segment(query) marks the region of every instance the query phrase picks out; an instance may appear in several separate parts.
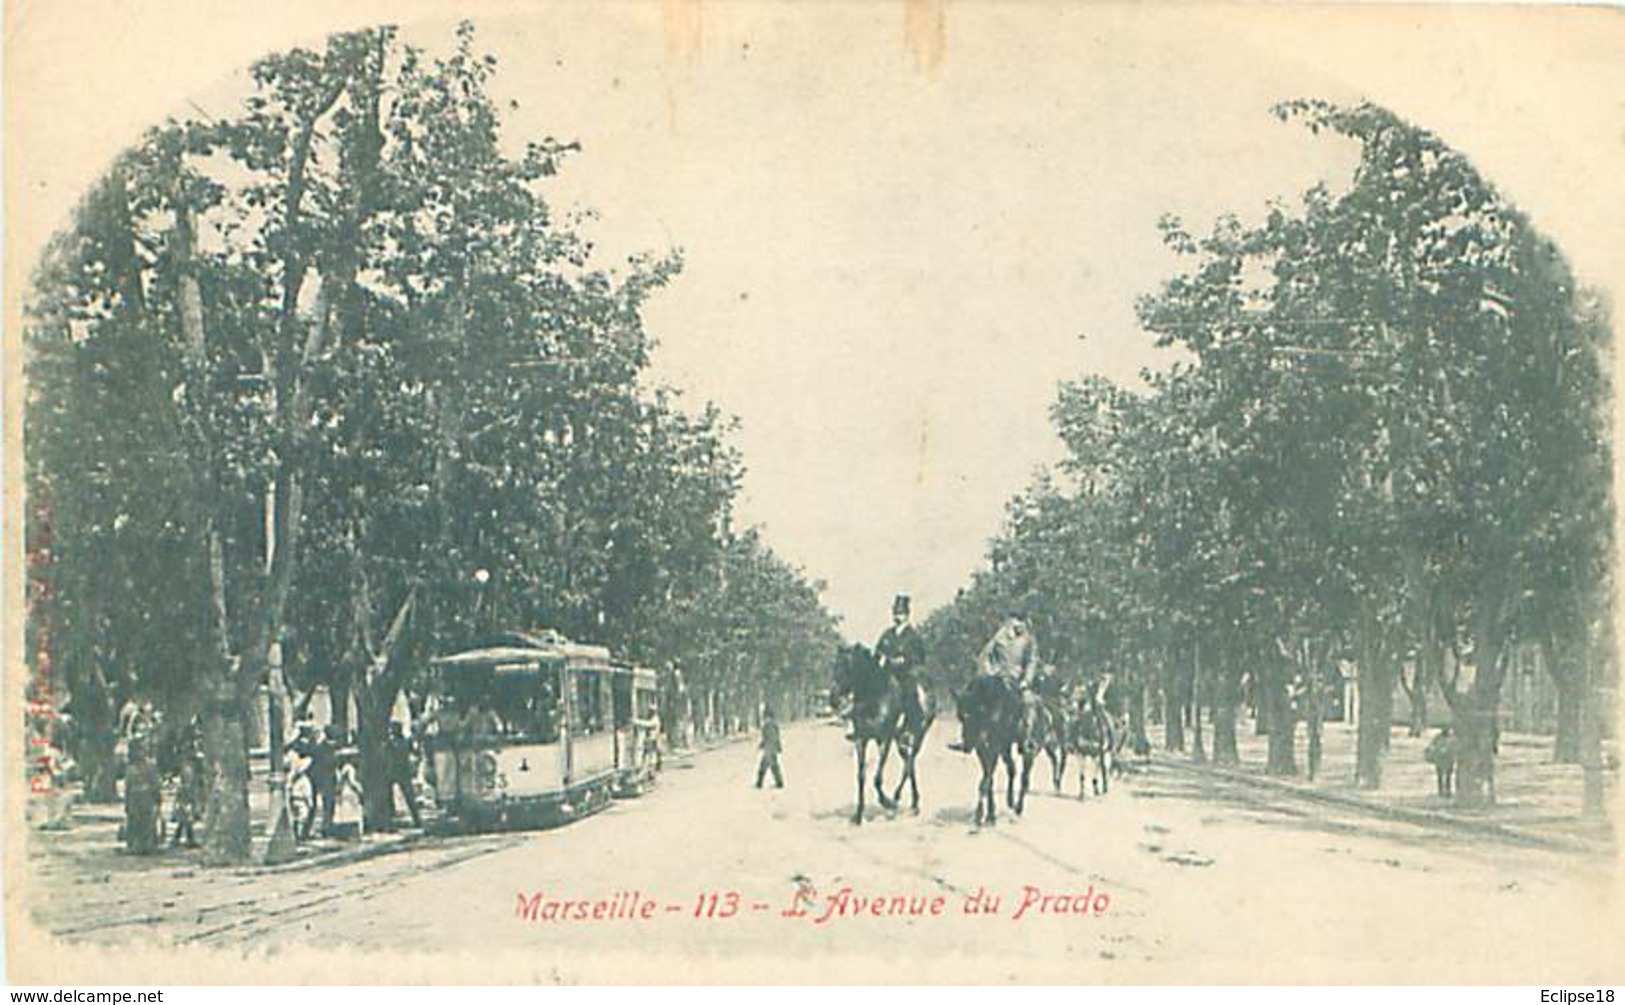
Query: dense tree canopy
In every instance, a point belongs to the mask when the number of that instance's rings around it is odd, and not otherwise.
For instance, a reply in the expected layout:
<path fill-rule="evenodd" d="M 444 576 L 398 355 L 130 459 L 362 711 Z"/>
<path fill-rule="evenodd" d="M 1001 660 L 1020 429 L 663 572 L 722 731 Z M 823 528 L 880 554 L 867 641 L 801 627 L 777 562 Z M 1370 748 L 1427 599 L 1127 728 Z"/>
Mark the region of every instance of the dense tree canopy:
<path fill-rule="evenodd" d="M 1311 770 L 1316 756 L 1315 687 L 1341 659 L 1358 663 L 1362 689 L 1361 784 L 1378 785 L 1394 676 L 1411 663 L 1417 702 L 1434 689 L 1452 706 L 1462 741 L 1462 802 L 1493 799 L 1494 717 L 1511 648 L 1540 644 L 1564 698 L 1558 756 L 1579 757 L 1578 707 L 1607 664 L 1612 461 L 1606 443 L 1609 320 L 1598 297 L 1578 287 L 1560 253 L 1454 149 L 1380 108 L 1301 101 L 1278 106 L 1278 117 L 1356 139 L 1362 152 L 1349 189 L 1311 188 L 1296 208 L 1277 203 L 1256 227 L 1225 217 L 1202 238 L 1165 219 L 1164 238 L 1186 267 L 1138 305 L 1142 325 L 1161 345 L 1182 347 L 1187 357 L 1134 392 L 1092 377 L 1063 385 L 1053 415 L 1069 457 L 1014 504 L 984 572 L 931 624 L 944 661 L 988 630 L 1000 606 L 1025 606 L 1059 664 L 1132 675 L 1164 696 L 1169 746 L 1181 747 L 1188 708 L 1212 708 L 1217 757 L 1233 759 L 1236 703 L 1250 693 L 1271 732 L 1270 769 L 1294 772 L 1294 716 L 1311 718 Z M 1287 692 L 1295 678 L 1309 695 L 1296 707 Z"/>
<path fill-rule="evenodd" d="M 66 678 L 82 729 L 81 762 L 106 764 L 117 704 L 139 692 L 159 700 L 173 723 L 201 719 L 214 781 L 207 823 L 210 855 L 236 861 L 248 854 L 246 715 L 279 650 L 296 693 L 320 683 L 357 697 L 365 767 L 377 770 L 383 722 L 414 668 L 435 652 L 499 628 L 551 626 L 648 664 L 684 660 L 696 695 L 742 722 L 755 706 L 811 692 L 836 639 L 815 587 L 750 533 L 735 533 L 730 509 L 743 471 L 717 410 L 688 411 L 645 378 L 652 343 L 641 308 L 681 267 L 676 256 L 634 258 L 607 270 L 572 223 L 556 218 L 542 192 L 574 146 L 548 138 L 512 153 L 486 85 L 496 68 L 465 25 L 444 58 L 402 43 L 389 28 L 334 36 L 321 51 L 297 50 L 260 61 L 241 112 L 227 118 L 165 123 L 120 158 L 50 249 L 31 295 L 27 448 L 30 494 L 50 536 L 53 664 Z"/>

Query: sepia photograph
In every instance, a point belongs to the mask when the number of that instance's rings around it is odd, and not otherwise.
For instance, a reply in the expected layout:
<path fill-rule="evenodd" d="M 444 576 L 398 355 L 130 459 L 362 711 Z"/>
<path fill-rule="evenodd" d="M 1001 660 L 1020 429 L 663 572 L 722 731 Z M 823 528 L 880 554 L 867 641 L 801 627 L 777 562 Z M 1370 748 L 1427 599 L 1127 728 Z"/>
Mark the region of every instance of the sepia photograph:
<path fill-rule="evenodd" d="M 5 7 L 5 884 L 7 981 L 35 985 L 515 984 L 1618 985 L 1623 979 L 1614 343 L 1625 254 L 1625 16 L 1619 8 L 1509 5 L 654 2 L 73 2 Z"/>

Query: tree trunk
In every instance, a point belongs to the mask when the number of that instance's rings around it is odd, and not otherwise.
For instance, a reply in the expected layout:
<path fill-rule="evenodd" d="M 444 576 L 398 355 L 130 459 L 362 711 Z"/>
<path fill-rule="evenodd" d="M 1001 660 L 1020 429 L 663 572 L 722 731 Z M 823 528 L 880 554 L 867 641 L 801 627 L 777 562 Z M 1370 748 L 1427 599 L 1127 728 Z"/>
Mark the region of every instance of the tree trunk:
<path fill-rule="evenodd" d="M 1289 683 L 1284 662 L 1274 658 L 1266 658 L 1261 684 L 1260 709 L 1268 717 L 1268 744 L 1266 770 L 1269 775 L 1290 776 L 1298 773 L 1295 757 L 1295 721 L 1291 708 Z"/>
<path fill-rule="evenodd" d="M 205 701 L 202 713 L 203 741 L 210 782 L 204 818 L 204 862 L 211 865 L 239 864 L 248 861 L 252 852 L 248 789 L 250 778 L 245 717 L 245 703 L 236 696 L 230 683 L 215 676 L 215 690 Z"/>
<path fill-rule="evenodd" d="M 1361 661 L 1358 672 L 1359 703 L 1357 721 L 1356 784 L 1363 790 L 1375 790 L 1381 787 L 1384 761 L 1390 742 L 1393 708 L 1394 666 L 1377 642 L 1368 638 L 1363 640 Z"/>
<path fill-rule="evenodd" d="M 113 726 L 110 722 L 105 728 L 92 727 L 80 741 L 76 757 L 84 778 L 84 797 L 87 802 L 101 804 L 115 803 L 118 799 L 117 776 L 114 750 L 116 736 Z"/>
<path fill-rule="evenodd" d="M 1236 765 L 1240 763 L 1236 732 L 1237 718 L 1237 681 L 1233 672 L 1226 670 L 1219 675 L 1216 684 L 1213 707 L 1213 762 L 1220 765 Z"/>
<path fill-rule="evenodd" d="M 1183 697 L 1174 681 L 1164 687 L 1164 746 L 1167 751 L 1183 751 L 1185 746 L 1184 735 Z"/>
<path fill-rule="evenodd" d="M 1582 672 L 1569 657 L 1570 650 L 1566 650 L 1549 636 L 1541 641 L 1541 654 L 1554 684 L 1557 695 L 1556 733 L 1554 747 L 1554 763 L 1567 764 L 1580 764 L 1580 746 L 1581 706 L 1583 701 Z"/>
<path fill-rule="evenodd" d="M 1486 694 L 1476 686 L 1458 703 L 1455 729 L 1457 752 L 1456 805 L 1465 808 L 1486 808 L 1494 805 L 1494 761 L 1496 701 L 1491 698 L 1486 706 Z"/>
<path fill-rule="evenodd" d="M 341 733 L 348 733 L 355 727 L 350 715 L 352 688 L 350 673 L 342 672 L 334 675 L 329 687 L 331 710 L 331 728 Z"/>
<path fill-rule="evenodd" d="M 1267 736 L 1270 728 L 1269 718 L 1270 710 L 1264 696 L 1265 689 L 1262 674 L 1256 666 L 1248 673 L 1248 689 L 1254 720 L 1254 736 Z"/>
<path fill-rule="evenodd" d="M 358 742 L 360 754 L 359 768 L 366 830 L 372 831 L 393 829 L 395 818 L 393 789 L 390 783 L 394 776 L 388 739 L 388 729 L 395 696 L 393 687 L 377 687 L 374 693 L 358 694 Z"/>
<path fill-rule="evenodd" d="M 69 685 L 73 689 L 72 754 L 79 765 L 84 781 L 84 797 L 87 802 L 103 804 L 118 802 L 117 769 L 115 750 L 117 739 L 117 710 L 112 688 L 99 671 Z M 94 660 L 94 655 L 87 652 L 84 658 Z"/>
<path fill-rule="evenodd" d="M 1553 763 L 1568 764 L 1581 763 L 1581 747 L 1582 689 L 1573 677 L 1561 677 L 1554 675 L 1557 693 L 1557 713 Z"/>
<path fill-rule="evenodd" d="M 1474 679 L 1466 694 L 1451 701 L 1456 718 L 1457 768 L 1455 803 L 1458 807 L 1475 809 L 1492 807 L 1495 802 L 1495 782 L 1494 773 L 1499 734 L 1498 714 L 1504 650 L 1492 603 L 1481 601 L 1480 609 L 1493 612 L 1479 615 L 1475 626 L 1473 655 L 1475 667 Z"/>
<path fill-rule="evenodd" d="M 1306 756 L 1307 778 L 1312 781 L 1318 776 L 1322 755 L 1324 712 L 1325 669 L 1315 661 L 1305 668 L 1305 690 L 1307 747 Z"/>
<path fill-rule="evenodd" d="M 1604 716 L 1612 716 L 1616 709 L 1602 707 L 1597 665 L 1600 648 L 1588 640 L 1588 647 L 1591 651 L 1585 654 L 1582 673 L 1582 688 L 1579 714 L 1578 753 L 1583 779 L 1581 814 L 1591 820 L 1604 819 L 1606 811 L 1601 752 L 1601 726 Z"/>
<path fill-rule="evenodd" d="M 1142 679 L 1136 674 L 1135 683 L 1129 690 L 1129 711 L 1131 735 L 1136 741 L 1147 737 L 1147 722 L 1146 689 Z"/>

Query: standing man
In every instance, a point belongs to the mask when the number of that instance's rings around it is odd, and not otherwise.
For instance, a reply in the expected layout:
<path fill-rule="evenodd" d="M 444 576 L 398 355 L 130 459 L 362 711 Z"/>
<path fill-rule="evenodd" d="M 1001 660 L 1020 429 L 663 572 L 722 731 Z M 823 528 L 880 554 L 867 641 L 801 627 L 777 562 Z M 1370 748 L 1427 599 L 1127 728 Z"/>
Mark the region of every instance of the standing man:
<path fill-rule="evenodd" d="M 299 724 L 297 737 L 288 746 L 305 764 L 305 774 L 310 783 L 314 804 L 311 817 L 306 823 L 304 838 L 310 839 L 319 815 L 322 837 L 328 837 L 332 826 L 337 784 L 336 746 L 327 729 L 317 729 L 313 721 L 306 720 Z"/>
<path fill-rule="evenodd" d="M 386 746 L 388 760 L 388 776 L 386 788 L 389 796 L 389 817 L 385 829 L 394 830 L 395 792 L 399 791 L 404 800 L 414 827 L 421 828 L 422 822 L 417 800 L 415 781 L 417 773 L 417 745 L 414 739 L 406 737 L 400 722 L 392 720 L 389 724 Z"/>
<path fill-rule="evenodd" d="M 759 748 L 762 752 L 755 783 L 756 788 L 761 789 L 766 775 L 771 769 L 775 782 L 776 788 L 784 788 L 784 781 L 779 759 L 782 748 L 780 730 L 772 709 L 766 709 L 763 715 Z"/>

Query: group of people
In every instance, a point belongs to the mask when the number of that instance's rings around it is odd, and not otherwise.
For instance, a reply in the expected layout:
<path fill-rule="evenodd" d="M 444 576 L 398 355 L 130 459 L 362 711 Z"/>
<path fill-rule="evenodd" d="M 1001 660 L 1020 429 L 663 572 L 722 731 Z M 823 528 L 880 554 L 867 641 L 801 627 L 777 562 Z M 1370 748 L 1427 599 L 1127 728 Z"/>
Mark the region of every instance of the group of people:
<path fill-rule="evenodd" d="M 295 738 L 284 747 L 287 799 L 297 841 L 307 841 L 318 835 L 339 840 L 354 840 L 363 836 L 365 828 L 365 798 L 358 772 L 359 750 L 352 736 L 341 730 L 319 727 L 308 719 L 298 724 Z M 384 748 L 386 770 L 383 781 L 388 790 L 390 813 L 382 829 L 393 829 L 395 792 L 401 793 L 414 827 L 423 826 L 415 782 L 420 759 L 417 745 L 407 736 L 399 722 L 390 722 Z"/>
<path fill-rule="evenodd" d="M 118 736 L 114 748 L 116 769 L 123 778 L 125 814 L 121 837 L 129 854 L 153 855 L 163 847 L 166 828 L 163 809 L 165 785 L 173 784 L 170 818 L 169 842 L 172 847 L 198 848 L 197 823 L 202 816 L 209 791 L 200 721 L 195 716 L 185 727 L 166 734 L 159 714 L 150 700 L 131 698 L 121 707 L 116 727 Z"/>
<path fill-rule="evenodd" d="M 1038 688 L 1041 668 L 1036 640 L 1024 615 L 1017 611 L 1010 611 L 979 653 L 977 665 L 980 676 L 996 679 L 1017 692 L 1028 692 Z M 917 687 L 926 659 L 925 639 L 911 621 L 911 597 L 899 593 L 894 599 L 892 607 L 892 624 L 883 631 L 874 648 L 874 654 L 881 668 L 890 673 L 900 686 L 905 714 L 918 715 L 920 694 Z M 961 704 L 975 702 L 975 692 L 969 690 L 959 698 Z M 965 753 L 969 749 L 962 738 L 949 748 Z"/>

